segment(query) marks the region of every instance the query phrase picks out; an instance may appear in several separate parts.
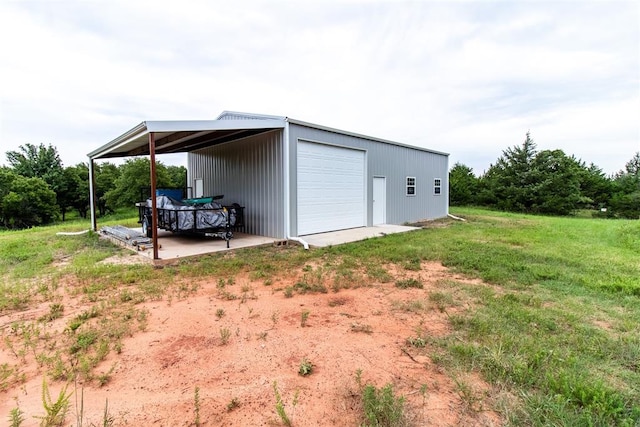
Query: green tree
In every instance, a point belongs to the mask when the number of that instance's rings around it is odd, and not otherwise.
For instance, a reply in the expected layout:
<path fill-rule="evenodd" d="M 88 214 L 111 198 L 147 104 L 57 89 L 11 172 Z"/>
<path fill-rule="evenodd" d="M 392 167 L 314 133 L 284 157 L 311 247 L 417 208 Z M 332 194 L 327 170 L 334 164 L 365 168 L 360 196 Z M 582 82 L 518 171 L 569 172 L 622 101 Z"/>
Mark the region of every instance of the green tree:
<path fill-rule="evenodd" d="M 141 197 L 141 189 L 147 189 L 150 185 L 150 162 L 148 158 L 128 159 L 124 164 L 119 167 L 120 174 L 115 182 L 115 187 L 111 190 L 107 191 L 105 197 L 107 204 L 114 207 L 133 206 Z M 165 166 L 161 163 L 157 161 L 156 166 L 157 188 L 172 187 L 172 182 Z"/>
<path fill-rule="evenodd" d="M 6 156 L 8 162 L 16 173 L 25 177 L 32 178 L 34 177 L 43 179 L 50 187 L 54 191 L 58 194 L 63 184 L 63 168 L 62 163 L 56 148 L 51 145 L 45 147 L 43 143 L 37 146 L 31 144 L 26 144 L 19 147 L 19 151 L 7 151 Z"/>
<path fill-rule="evenodd" d="M 624 170 L 617 173 L 614 178 L 614 194 L 611 200 L 611 208 L 615 215 L 625 218 L 634 219 L 640 218 L 640 152 L 636 152 L 630 161 L 626 163 Z"/>
<path fill-rule="evenodd" d="M 599 167 L 592 163 L 588 167 L 583 162 L 577 161 L 579 168 L 579 172 L 580 190 L 583 197 L 583 203 L 585 208 L 598 209 L 608 206 L 610 200 L 612 196 L 613 184 L 611 179 L 607 177 Z"/>
<path fill-rule="evenodd" d="M 479 180 L 473 173 L 471 168 L 463 164 L 457 162 L 449 172 L 450 198 L 450 204 L 459 206 L 475 204 L 477 201 L 477 195 L 479 187 Z"/>
<path fill-rule="evenodd" d="M 533 204 L 537 177 L 533 174 L 532 165 L 536 152 L 536 145 L 528 131 L 523 145 L 507 148 L 495 164 L 490 166 L 488 170 L 482 178 L 482 189 L 481 200 L 483 204 L 491 205 L 503 210 L 529 212 Z"/>
<path fill-rule="evenodd" d="M 0 171 L 0 216 L 3 226 L 9 228 L 25 228 L 50 223 L 55 219 L 58 213 L 58 207 L 56 203 L 56 194 L 45 181 L 39 178 L 27 178 L 3 167 Z"/>
<path fill-rule="evenodd" d="M 179 188 L 184 189 L 187 185 L 186 181 L 187 169 L 183 166 L 167 166 L 166 168 L 169 179 L 171 183 L 171 188 Z"/>
<path fill-rule="evenodd" d="M 573 158 L 567 157 L 562 150 L 545 150 L 536 154 L 531 165 L 531 175 L 535 183 L 532 188 L 530 211 L 536 213 L 563 215 L 567 215 L 578 209 L 582 200 L 579 176 L 580 168 L 578 163 Z"/>
<path fill-rule="evenodd" d="M 108 206 L 107 201 L 106 194 L 116 188 L 116 183 L 121 173 L 120 169 L 113 163 L 106 162 L 99 164 L 95 164 L 94 172 L 95 176 L 95 196 L 98 209 L 100 215 L 104 216 L 108 210 L 113 210 L 116 206 Z"/>

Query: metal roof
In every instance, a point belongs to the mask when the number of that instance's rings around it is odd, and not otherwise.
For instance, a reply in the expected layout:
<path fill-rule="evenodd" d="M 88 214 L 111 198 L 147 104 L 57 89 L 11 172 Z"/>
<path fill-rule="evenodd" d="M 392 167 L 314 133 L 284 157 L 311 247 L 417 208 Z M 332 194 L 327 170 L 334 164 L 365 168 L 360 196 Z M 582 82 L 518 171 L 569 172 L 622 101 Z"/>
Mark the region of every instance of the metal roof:
<path fill-rule="evenodd" d="M 213 120 L 191 121 L 144 121 L 103 146 L 89 153 L 90 159 L 100 159 L 118 157 L 149 155 L 149 142 L 148 135 L 153 132 L 155 137 L 156 154 L 187 152 L 276 129 L 284 128 L 285 120 L 269 119 L 261 120 Z"/>
<path fill-rule="evenodd" d="M 346 131 L 302 121 L 283 116 L 277 116 L 228 111 L 224 111 L 214 120 L 188 121 L 144 121 L 138 125 L 101 147 L 89 153 L 90 159 L 100 159 L 118 157 L 149 155 L 149 133 L 155 133 L 156 154 L 187 152 L 238 139 L 285 127 L 286 122 L 299 125 L 352 136 L 393 145 L 401 146 L 442 155 L 448 156 L 448 153 Z M 232 116 L 233 119 L 221 119 L 225 116 Z"/>

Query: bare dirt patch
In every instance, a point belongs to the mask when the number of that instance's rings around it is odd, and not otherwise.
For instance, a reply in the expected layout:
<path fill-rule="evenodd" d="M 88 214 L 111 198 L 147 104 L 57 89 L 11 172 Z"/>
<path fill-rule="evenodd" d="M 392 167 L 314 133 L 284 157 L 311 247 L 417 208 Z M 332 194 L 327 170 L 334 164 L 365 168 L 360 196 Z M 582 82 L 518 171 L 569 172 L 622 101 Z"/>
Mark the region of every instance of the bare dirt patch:
<path fill-rule="evenodd" d="M 380 387 L 392 382 L 396 394 L 404 396 L 413 425 L 499 425 L 503 422 L 496 413 L 484 410 L 489 404 L 470 408 L 454 381 L 431 360 L 429 347 L 411 346 L 406 339 L 417 336 L 442 336 L 450 332 L 447 317 L 429 298 L 441 280 L 468 280 L 435 263 L 422 263 L 418 272 L 395 266 L 385 266 L 394 279 L 387 283 L 367 283 L 363 286 L 333 292 L 329 283 L 327 293 L 295 293 L 287 299 L 284 289 L 295 284 L 307 271 L 294 271 L 269 286 L 242 273 L 225 289 L 238 299 L 222 298 L 217 277 L 202 281 L 196 293 L 186 298 L 142 303 L 139 307 L 149 312 L 146 330 L 124 340 L 121 354 L 110 353 L 97 369 L 105 372 L 115 366 L 111 380 L 102 388 L 93 383 L 84 385 L 84 425 L 101 424 L 106 398 L 116 426 L 187 426 L 195 424 L 195 388 L 199 390 L 199 417 L 202 426 L 262 426 L 281 425 L 275 408 L 274 382 L 281 394 L 285 409 L 294 426 L 355 426 L 361 422 L 360 390 L 355 375 L 361 370 L 361 383 Z M 17 406 L 26 414 L 24 426 L 38 425 L 40 421 L 32 417 L 44 414 L 41 401 L 42 373 L 34 361 L 22 370 L 27 376 L 25 382 L 0 393 L 0 416 L 5 417 Z M 399 289 L 395 285 L 396 279 L 419 279 L 424 288 Z M 484 399 L 491 399 L 491 387 L 475 377 L 472 383 Z M 306 377 L 297 373 L 304 358 L 313 364 L 313 372 Z M 18 363 L 4 345 L 0 354 L 0 363 Z M 64 384 L 49 381 L 52 397 Z M 76 409 L 72 407 L 67 422 L 75 426 Z M 303 322 L 303 312 L 309 313 Z"/>

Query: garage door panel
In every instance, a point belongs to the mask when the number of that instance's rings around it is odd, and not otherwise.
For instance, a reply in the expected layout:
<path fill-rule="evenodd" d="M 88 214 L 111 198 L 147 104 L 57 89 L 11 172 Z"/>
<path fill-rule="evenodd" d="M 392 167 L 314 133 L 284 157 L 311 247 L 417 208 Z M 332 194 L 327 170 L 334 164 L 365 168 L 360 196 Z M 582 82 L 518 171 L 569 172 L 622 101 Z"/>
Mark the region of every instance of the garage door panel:
<path fill-rule="evenodd" d="M 298 234 L 303 235 L 356 227 L 364 226 L 365 211 L 364 174 L 364 162 L 365 156 L 363 151 L 308 142 L 298 142 L 298 206 Z"/>

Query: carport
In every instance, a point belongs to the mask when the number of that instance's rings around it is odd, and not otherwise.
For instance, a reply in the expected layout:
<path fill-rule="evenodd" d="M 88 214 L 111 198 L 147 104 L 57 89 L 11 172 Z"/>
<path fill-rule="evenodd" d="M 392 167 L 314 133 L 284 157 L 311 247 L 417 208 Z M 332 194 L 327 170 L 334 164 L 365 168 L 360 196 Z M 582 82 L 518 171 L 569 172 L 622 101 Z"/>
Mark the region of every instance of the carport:
<path fill-rule="evenodd" d="M 89 154 L 90 202 L 91 221 L 93 230 L 97 231 L 97 222 L 96 211 L 94 162 L 101 159 L 122 158 L 137 156 L 150 156 L 150 173 L 152 208 L 152 229 L 157 231 L 158 219 L 158 214 L 156 206 L 156 154 L 163 154 L 188 152 L 214 146 L 284 128 L 284 120 L 233 120 L 227 121 L 221 120 L 199 121 L 145 121 Z M 158 250 L 158 233 L 153 233 L 153 260 L 159 259 Z"/>

